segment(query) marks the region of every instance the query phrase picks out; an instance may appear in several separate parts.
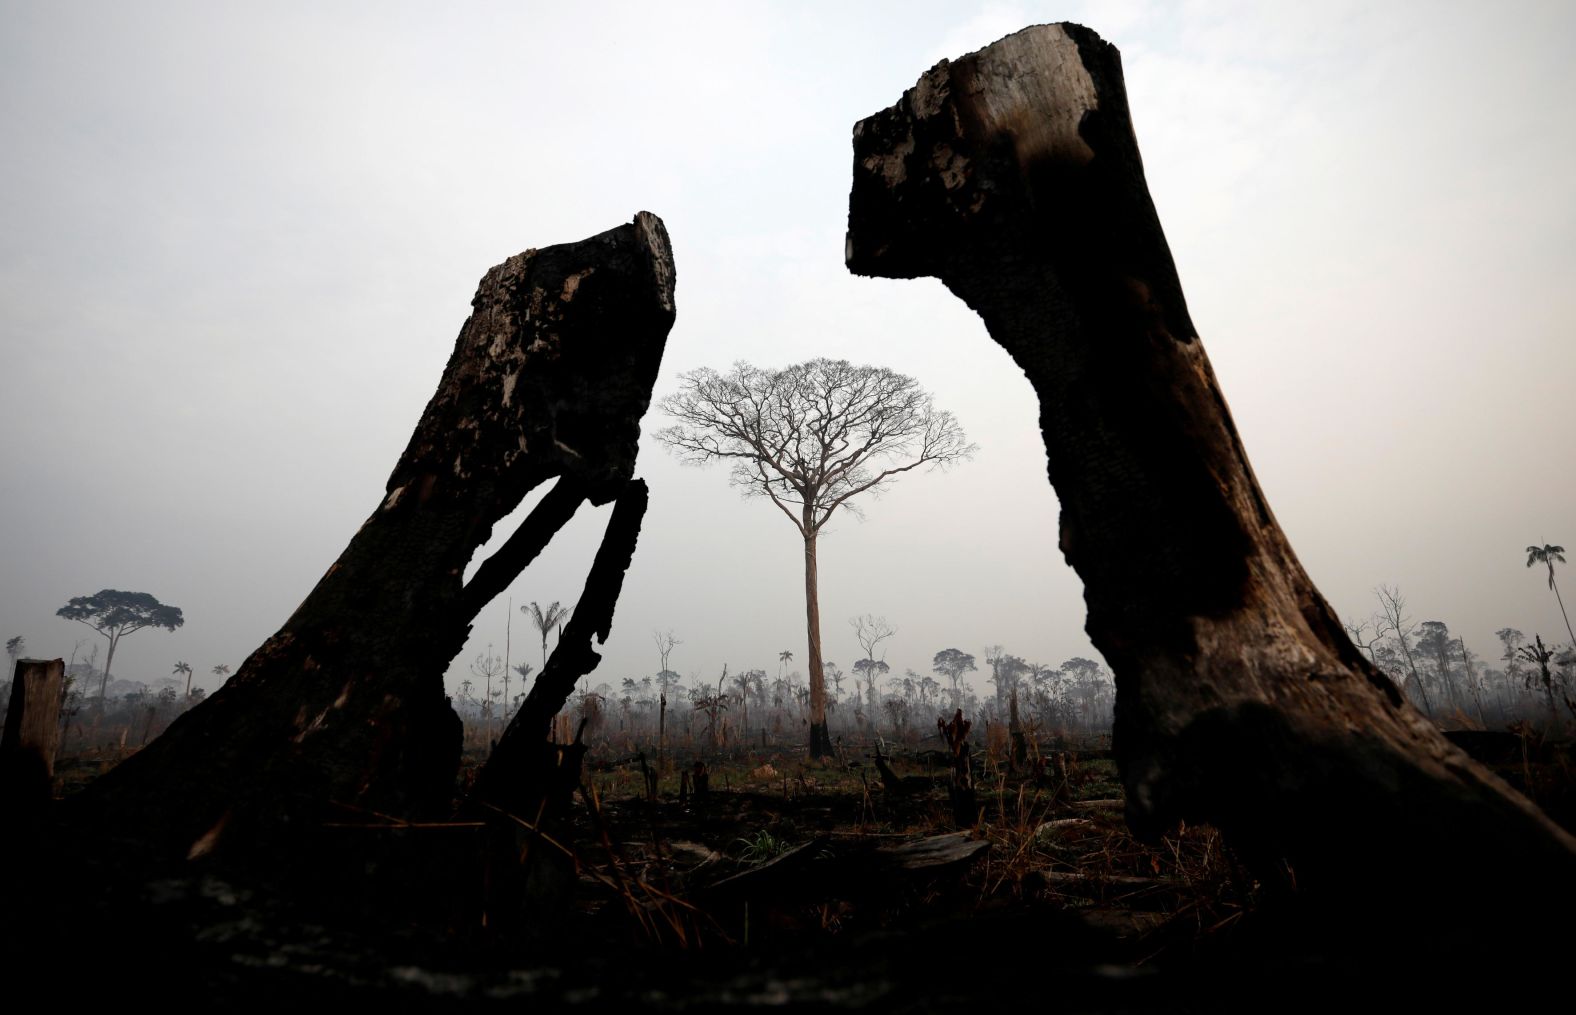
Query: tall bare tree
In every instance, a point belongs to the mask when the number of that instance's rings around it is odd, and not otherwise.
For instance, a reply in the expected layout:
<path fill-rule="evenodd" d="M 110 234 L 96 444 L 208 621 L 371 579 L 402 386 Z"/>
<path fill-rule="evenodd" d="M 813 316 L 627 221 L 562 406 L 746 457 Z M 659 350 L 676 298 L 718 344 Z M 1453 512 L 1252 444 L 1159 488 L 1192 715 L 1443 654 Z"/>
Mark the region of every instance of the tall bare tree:
<path fill-rule="evenodd" d="M 1367 653 L 1371 662 L 1377 664 L 1377 658 L 1375 654 L 1375 648 L 1383 639 L 1383 625 L 1376 619 L 1370 620 L 1346 621 L 1343 626 L 1354 645 Z M 1374 632 L 1372 638 L 1367 637 L 1367 633 L 1371 626 Z"/>
<path fill-rule="evenodd" d="M 865 678 L 867 689 L 868 706 L 873 716 L 877 708 L 875 681 L 879 676 L 889 672 L 890 667 L 884 660 L 884 649 L 877 659 L 877 652 L 882 642 L 887 640 L 896 633 L 896 629 L 889 624 L 885 617 L 868 614 L 849 619 L 863 652 L 863 657 L 854 663 L 854 670 Z"/>
<path fill-rule="evenodd" d="M 1576 632 L 1572 631 L 1571 623 L 1563 605 L 1563 600 L 1559 593 L 1555 579 L 1554 563 L 1565 563 L 1564 546 L 1546 544 L 1542 547 L 1534 546 L 1527 546 L 1528 558 L 1526 564 L 1529 568 L 1540 562 L 1547 566 L 1549 588 L 1556 596 L 1572 645 L 1576 648 Z"/>
<path fill-rule="evenodd" d="M 675 422 L 656 436 L 687 463 L 701 465 L 721 460 L 732 464 L 732 482 L 748 495 L 767 497 L 790 521 L 803 539 L 810 698 L 810 756 L 830 755 L 818 598 L 817 539 L 827 523 L 842 506 L 856 512 L 852 499 L 919 467 L 944 467 L 970 457 L 975 450 L 952 414 L 934 407 L 932 398 L 914 379 L 880 367 L 854 365 L 842 360 L 818 359 L 780 369 L 766 369 L 739 362 L 727 374 L 704 368 L 681 375 L 679 390 L 662 400 L 661 406 Z"/>
<path fill-rule="evenodd" d="M 484 682 L 484 700 L 483 715 L 485 720 L 490 720 L 493 714 L 493 682 L 495 678 L 502 678 L 504 682 L 502 688 L 505 719 L 508 715 L 508 671 L 501 658 L 492 654 L 492 645 L 488 644 L 486 651 L 479 654 L 470 666 L 471 672 Z"/>
<path fill-rule="evenodd" d="M 1411 650 L 1410 638 L 1416 626 L 1404 615 L 1405 601 L 1397 586 L 1381 586 L 1374 591 L 1382 609 L 1376 620 L 1381 631 L 1393 635 L 1409 670 L 1412 685 L 1416 687 L 1421 697 L 1425 711 L 1432 717 L 1433 710 L 1423 678 L 1417 669 Z M 1382 637 L 1379 630 L 1375 634 Z"/>
<path fill-rule="evenodd" d="M 673 631 L 670 629 L 666 631 L 653 631 L 653 637 L 655 645 L 659 653 L 659 673 L 669 671 L 669 660 L 672 650 L 683 642 L 677 639 Z"/>

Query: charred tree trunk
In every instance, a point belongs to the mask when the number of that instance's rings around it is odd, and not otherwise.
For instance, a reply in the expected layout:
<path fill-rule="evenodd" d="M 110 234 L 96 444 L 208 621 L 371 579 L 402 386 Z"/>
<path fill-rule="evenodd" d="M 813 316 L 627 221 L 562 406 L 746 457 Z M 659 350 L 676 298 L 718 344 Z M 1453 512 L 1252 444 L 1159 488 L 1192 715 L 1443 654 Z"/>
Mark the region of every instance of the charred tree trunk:
<path fill-rule="evenodd" d="M 579 782 L 579 764 L 566 765 L 568 745 L 553 744 L 547 739 L 553 719 L 563 708 L 580 677 L 592 671 L 601 659 L 590 643 L 593 634 L 604 642 L 610 633 L 613 611 L 634 551 L 649 496 L 644 481 L 635 479 L 619 494 L 602 543 L 597 552 L 580 598 L 549 659 L 478 776 L 471 799 L 521 815 L 537 813 L 543 800 L 552 803 L 552 810 L 560 811 Z"/>
<path fill-rule="evenodd" d="M 493 268 L 483 277 L 442 379 L 372 514 L 282 629 L 259 648 L 218 692 L 178 720 L 163 736 L 93 785 L 77 809 L 121 833 L 182 855 L 206 853 L 224 838 L 256 841 L 334 806 L 400 816 L 447 812 L 452 806 L 462 730 L 445 696 L 442 674 L 464 643 L 475 614 L 514 579 L 585 500 L 598 505 L 615 499 L 616 556 L 628 563 L 645 488 L 631 484 L 639 431 L 674 315 L 672 257 L 662 220 L 643 211 L 631 223 L 576 243 L 529 250 Z M 556 484 L 499 551 L 464 582 L 465 567 L 493 529 L 531 490 L 556 478 Z M 598 594 L 618 591 L 604 579 L 601 554 L 593 576 Z M 547 686 L 561 691 L 556 672 L 542 674 Z M 606 633 L 605 616 L 582 625 Z M 539 694 L 527 714 L 540 713 Z"/>
<path fill-rule="evenodd" d="M 948 787 L 954 822 L 964 828 L 972 827 L 978 822 L 979 814 L 972 774 L 972 750 L 967 739 L 972 723 L 964 718 L 959 708 L 950 722 L 938 718 L 937 723 L 942 740 L 948 747 L 951 759 Z"/>
<path fill-rule="evenodd" d="M 64 679 L 64 661 L 56 660 L 20 659 L 16 661 L 3 733 L 0 737 L 0 814 L 12 818 L 36 815 L 46 807 L 52 793 L 53 766 L 60 739 L 59 718 Z"/>
<path fill-rule="evenodd" d="M 1027 740 L 1019 717 L 1018 689 L 1015 683 L 1009 693 L 1009 732 L 1011 747 L 1010 761 L 1012 770 L 1016 772 L 1021 771 L 1027 766 L 1028 760 Z"/>
<path fill-rule="evenodd" d="M 1305 898 L 1345 898 L 1378 891 L 1395 913 L 1445 883 L 1450 906 L 1501 910 L 1547 905 L 1550 886 L 1568 895 L 1576 881 L 1576 842 L 1522 797 L 1447 742 L 1356 649 L 1304 571 L 1265 502 L 1191 319 L 1143 174 L 1116 49 L 1079 25 L 1028 28 L 972 55 L 931 68 L 894 106 L 856 124 L 846 262 L 858 275 L 938 278 L 982 317 L 991 335 L 1024 370 L 1038 394 L 1049 476 L 1061 503 L 1060 546 L 1085 585 L 1088 633 L 1117 676 L 1116 753 L 1127 789 L 1127 820 L 1139 833 L 1158 834 L 1180 820 L 1215 822 L 1244 855 L 1264 865 L 1289 859 Z"/>

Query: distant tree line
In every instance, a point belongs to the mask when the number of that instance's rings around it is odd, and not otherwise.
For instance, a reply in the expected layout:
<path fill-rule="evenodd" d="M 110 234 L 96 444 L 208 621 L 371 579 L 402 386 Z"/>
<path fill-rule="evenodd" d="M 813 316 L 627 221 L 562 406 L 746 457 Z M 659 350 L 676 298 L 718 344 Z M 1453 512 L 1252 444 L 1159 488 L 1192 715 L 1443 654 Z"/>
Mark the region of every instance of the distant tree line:
<path fill-rule="evenodd" d="M 1014 704 L 1029 730 L 1045 735 L 1101 733 L 1111 728 L 1115 698 L 1114 679 L 1102 662 L 1076 656 L 1054 666 L 1026 660 L 998 645 L 986 646 L 979 658 L 956 647 L 936 651 L 926 674 L 910 668 L 894 674 L 881 648 L 896 631 L 881 617 L 865 616 L 850 620 L 863 655 L 846 670 L 831 659 L 821 661 L 827 682 L 826 713 L 831 736 L 864 740 L 877 735 L 911 743 L 935 735 L 935 720 L 960 710 L 981 729 L 1008 723 Z M 569 717 L 575 727 L 584 719 L 588 738 L 626 739 L 632 745 L 686 744 L 701 748 L 798 743 L 812 719 L 810 684 L 802 670 L 791 667 L 793 650 L 775 651 L 775 666 L 725 667 L 716 676 L 682 675 L 671 668 L 671 653 L 682 643 L 670 632 L 655 632 L 657 671 L 585 687 L 572 698 Z M 479 655 L 453 702 L 478 746 L 508 721 L 496 688 L 487 695 L 487 677 L 501 684 L 502 661 L 488 651 Z M 975 672 L 983 675 L 985 688 L 977 688 L 968 677 Z M 523 686 L 511 703 L 515 708 L 526 692 Z"/>
<path fill-rule="evenodd" d="M 1570 645 L 1547 645 L 1540 634 L 1526 635 L 1520 628 L 1504 627 L 1495 632 L 1500 645 L 1492 659 L 1477 655 L 1441 620 L 1416 621 L 1407 613 L 1407 601 L 1398 588 L 1382 585 L 1375 592 L 1378 608 L 1369 618 L 1347 621 L 1348 633 L 1376 666 L 1398 684 L 1411 702 L 1441 725 L 1499 729 L 1524 720 L 1544 729 L 1557 730 L 1576 718 L 1576 653 Z"/>

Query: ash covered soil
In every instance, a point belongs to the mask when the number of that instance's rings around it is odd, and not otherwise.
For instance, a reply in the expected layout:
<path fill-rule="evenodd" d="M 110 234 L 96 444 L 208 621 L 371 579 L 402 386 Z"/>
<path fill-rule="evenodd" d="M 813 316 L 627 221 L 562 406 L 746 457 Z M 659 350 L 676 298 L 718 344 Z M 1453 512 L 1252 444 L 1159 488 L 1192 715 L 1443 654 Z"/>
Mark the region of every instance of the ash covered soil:
<path fill-rule="evenodd" d="M 290 856 L 150 865 L 131 843 L 77 841 L 50 823 L 10 834 L 7 952 L 15 964 L 78 1000 L 144 997 L 254 1009 L 291 1002 L 381 1004 L 405 1011 L 529 1003 L 571 1009 L 725 1010 L 742 1007 L 964 1012 L 1019 996 L 1066 1011 L 1326 1010 L 1378 985 L 1418 999 L 1431 990 L 1451 1008 L 1513 965 L 1525 974 L 1537 956 L 1499 956 L 1474 945 L 1462 965 L 1455 937 L 1372 941 L 1361 912 L 1312 912 L 1297 895 L 1294 870 L 1268 879 L 1251 876 L 1212 827 L 1181 827 L 1154 843 L 1136 842 L 1124 825 L 1120 785 L 1106 744 L 1087 743 L 1012 767 L 987 755 L 976 780 L 976 821 L 960 829 L 942 768 L 928 752 L 897 752 L 885 782 L 862 750 L 827 763 L 808 763 L 793 749 L 708 754 L 704 792 L 695 789 L 693 754 L 665 758 L 654 795 L 635 759 L 593 750 L 568 819 L 538 827 L 513 814 L 411 825 L 350 811 L 323 821 Z M 1568 759 L 1504 772 L 1543 793 L 1545 806 L 1569 797 Z"/>

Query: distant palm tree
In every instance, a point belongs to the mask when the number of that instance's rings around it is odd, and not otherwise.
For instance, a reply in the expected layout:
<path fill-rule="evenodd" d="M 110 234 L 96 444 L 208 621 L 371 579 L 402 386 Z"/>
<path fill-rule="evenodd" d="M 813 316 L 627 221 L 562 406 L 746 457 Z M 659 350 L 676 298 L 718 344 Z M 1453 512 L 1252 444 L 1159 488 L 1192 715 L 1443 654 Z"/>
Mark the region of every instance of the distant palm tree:
<path fill-rule="evenodd" d="M 793 660 L 793 652 L 789 650 L 784 650 L 779 653 L 780 666 L 779 667 L 779 680 L 781 679 L 782 669 L 785 664 Z"/>
<path fill-rule="evenodd" d="M 1527 547 L 1528 557 L 1526 566 L 1530 568 L 1538 563 L 1546 564 L 1548 571 L 1548 583 L 1550 590 L 1554 592 L 1573 645 L 1576 646 L 1576 633 L 1572 632 L 1571 623 L 1563 605 L 1563 600 L 1559 593 L 1555 579 L 1554 563 L 1566 563 L 1563 546 L 1545 544 L 1543 547 L 1533 546 Z"/>
<path fill-rule="evenodd" d="M 186 688 L 185 693 L 186 697 L 190 697 L 191 686 L 191 682 L 193 671 L 191 666 L 187 663 L 183 661 L 178 661 L 171 672 L 178 677 L 184 675 L 186 679 Z"/>
<path fill-rule="evenodd" d="M 560 627 L 568 618 L 571 609 L 563 607 L 557 600 L 553 602 L 544 610 L 534 601 L 521 608 L 521 612 L 527 615 L 534 627 L 539 631 L 541 638 L 544 670 L 547 662 L 547 646 L 548 634 L 556 627 Z"/>
<path fill-rule="evenodd" d="M 213 667 L 211 671 L 218 681 L 222 683 L 224 679 L 231 671 L 229 666 L 225 664 L 218 664 Z"/>

